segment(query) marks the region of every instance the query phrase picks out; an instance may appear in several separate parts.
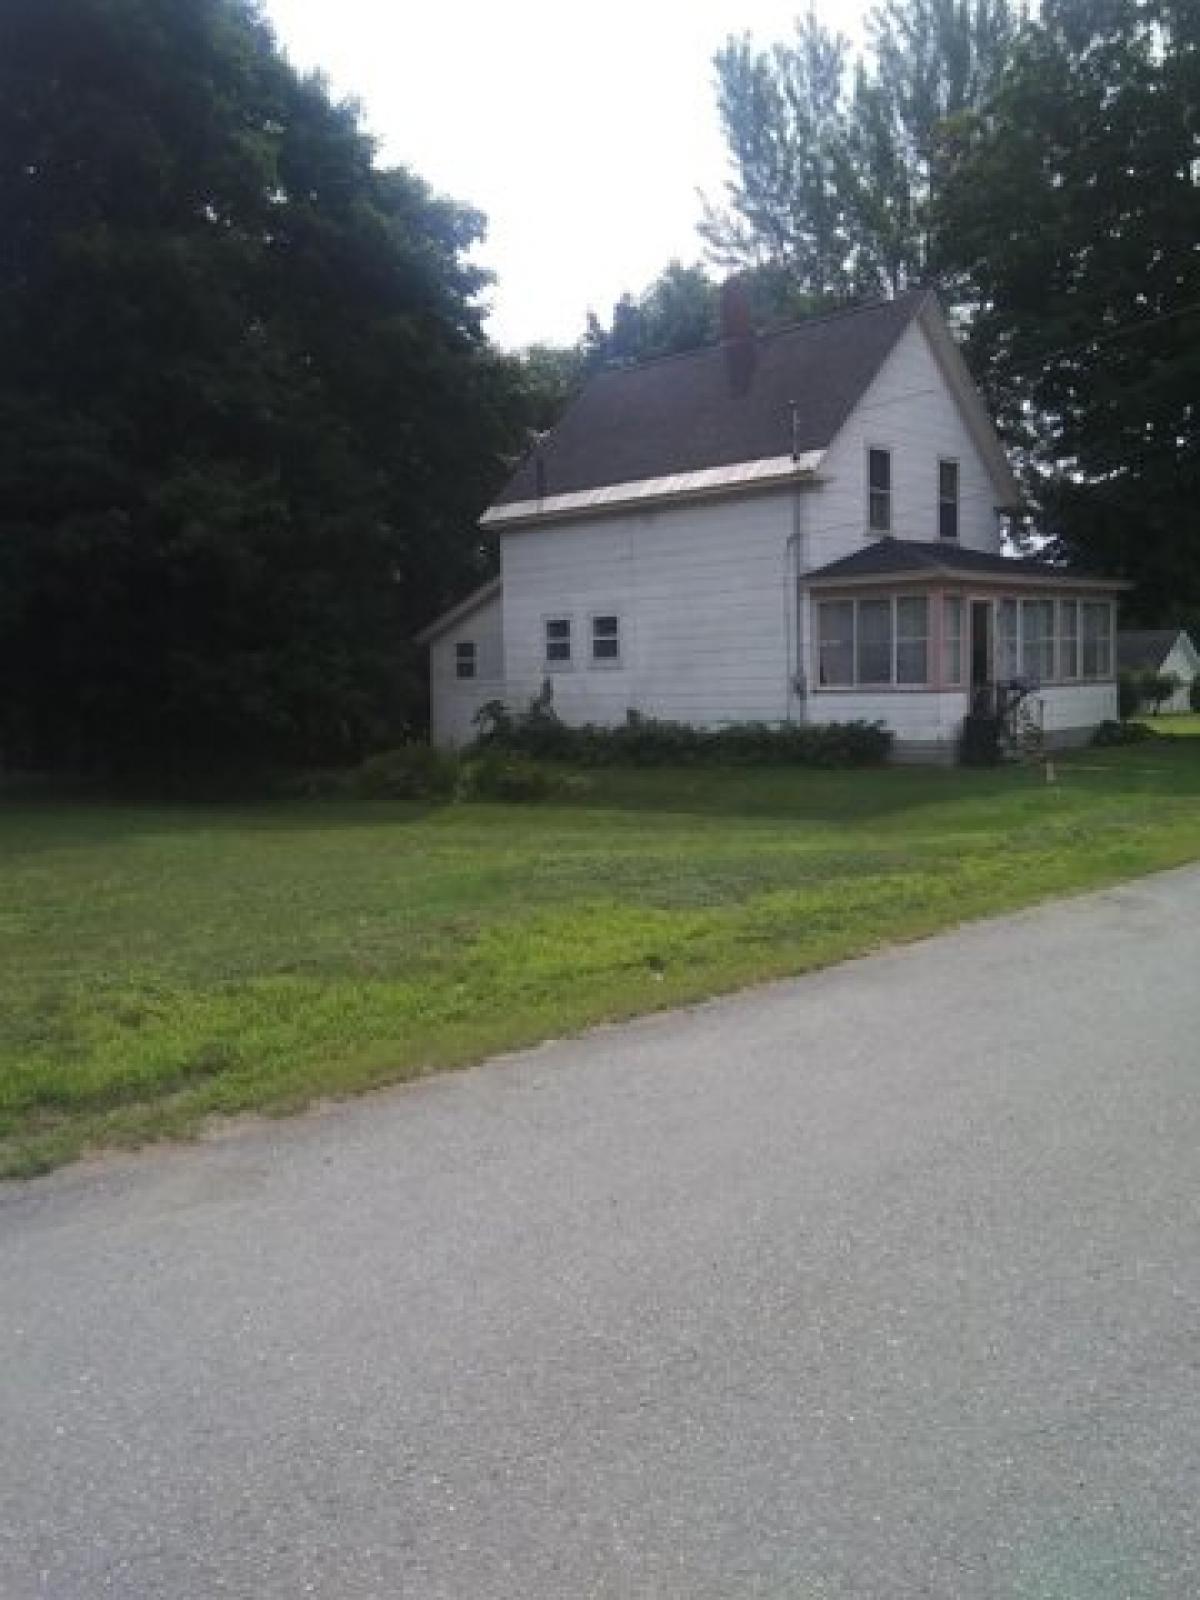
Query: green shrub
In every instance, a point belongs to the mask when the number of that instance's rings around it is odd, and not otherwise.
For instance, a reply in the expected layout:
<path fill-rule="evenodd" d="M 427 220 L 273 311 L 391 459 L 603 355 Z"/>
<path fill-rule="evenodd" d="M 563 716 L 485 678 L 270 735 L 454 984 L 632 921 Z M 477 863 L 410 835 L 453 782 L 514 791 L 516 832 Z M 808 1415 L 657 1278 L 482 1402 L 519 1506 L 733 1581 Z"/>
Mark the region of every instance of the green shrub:
<path fill-rule="evenodd" d="M 1200 713 L 1200 674 L 1193 679 L 1190 689 L 1189 694 L 1190 705 L 1193 712 Z"/>
<path fill-rule="evenodd" d="M 369 758 L 347 776 L 347 792 L 361 798 L 411 800 L 446 798 L 453 794 L 459 774 L 459 763 L 454 755 L 425 744 L 411 744 L 382 752 Z"/>
<path fill-rule="evenodd" d="M 553 709 L 549 689 L 544 689 L 525 713 L 512 713 L 496 701 L 482 707 L 478 717 L 477 751 L 503 750 L 536 759 L 564 761 L 576 766 L 793 765 L 828 767 L 875 766 L 887 761 L 894 735 L 880 723 L 776 724 L 757 722 L 710 728 L 651 718 L 630 709 L 624 723 L 611 727 L 592 724 L 573 726 L 564 723 Z"/>
<path fill-rule="evenodd" d="M 1123 722 L 1106 720 L 1095 729 L 1091 742 L 1095 747 L 1115 747 L 1136 744 L 1155 739 L 1159 736 L 1144 724 L 1132 721 Z"/>
<path fill-rule="evenodd" d="M 462 763 L 456 792 L 458 799 L 511 802 L 538 802 L 567 791 L 572 786 L 567 775 L 547 771 L 522 754 L 490 749 L 469 758 Z"/>

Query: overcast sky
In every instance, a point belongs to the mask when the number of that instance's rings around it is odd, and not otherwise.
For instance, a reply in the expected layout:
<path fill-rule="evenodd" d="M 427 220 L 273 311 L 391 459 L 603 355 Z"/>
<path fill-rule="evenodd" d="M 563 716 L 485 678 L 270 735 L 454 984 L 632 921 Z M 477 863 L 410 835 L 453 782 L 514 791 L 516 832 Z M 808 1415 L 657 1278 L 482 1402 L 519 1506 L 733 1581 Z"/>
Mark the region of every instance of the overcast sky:
<path fill-rule="evenodd" d="M 711 55 L 729 33 L 748 29 L 765 42 L 785 37 L 806 0 L 614 0 L 586 6 L 549 0 L 265 0 L 281 41 L 299 67 L 322 67 L 338 92 L 358 96 L 387 159 L 409 165 L 437 189 L 480 208 L 489 218 L 489 236 L 480 258 L 497 276 L 489 329 L 499 342 L 570 341 L 580 335 L 589 306 L 606 318 L 623 289 L 639 290 L 672 258 L 699 259 L 697 188 L 718 196 L 727 170 L 713 92 Z M 821 19 L 856 37 L 861 31 L 862 0 L 820 0 Z"/>

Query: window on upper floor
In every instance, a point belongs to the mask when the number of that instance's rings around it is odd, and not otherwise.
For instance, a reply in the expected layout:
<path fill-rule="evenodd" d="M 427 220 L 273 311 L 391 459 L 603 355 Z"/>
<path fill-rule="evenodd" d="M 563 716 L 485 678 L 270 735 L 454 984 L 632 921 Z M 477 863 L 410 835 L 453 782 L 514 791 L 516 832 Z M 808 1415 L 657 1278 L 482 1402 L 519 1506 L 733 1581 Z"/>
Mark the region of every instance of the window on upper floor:
<path fill-rule="evenodd" d="M 544 630 L 545 666 L 557 668 L 569 667 L 572 662 L 572 623 L 570 617 L 555 617 L 545 619 Z"/>
<path fill-rule="evenodd" d="M 942 459 L 938 465 L 938 536 L 943 539 L 957 539 L 959 535 L 959 465 L 957 461 Z"/>
<path fill-rule="evenodd" d="M 868 526 L 871 533 L 888 534 L 892 527 L 892 515 L 891 450 L 872 446 L 868 451 L 867 473 L 868 477 Z"/>
<path fill-rule="evenodd" d="M 591 618 L 592 638 L 592 662 L 597 665 L 620 665 L 620 618 L 614 614 L 597 614 Z"/>
<path fill-rule="evenodd" d="M 457 678 L 467 680 L 477 678 L 477 647 L 475 641 L 458 641 L 455 647 L 455 669 Z"/>

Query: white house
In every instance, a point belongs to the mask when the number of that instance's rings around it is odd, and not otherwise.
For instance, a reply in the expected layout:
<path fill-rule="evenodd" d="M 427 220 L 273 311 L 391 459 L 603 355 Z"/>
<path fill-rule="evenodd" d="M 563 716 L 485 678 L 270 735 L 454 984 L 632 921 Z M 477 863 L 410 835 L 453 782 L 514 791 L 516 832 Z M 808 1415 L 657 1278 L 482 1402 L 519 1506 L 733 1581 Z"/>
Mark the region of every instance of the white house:
<path fill-rule="evenodd" d="M 990 702 L 999 683 L 1028 680 L 1049 742 L 1081 741 L 1100 721 L 1115 717 L 1115 598 L 1121 583 L 1002 555 L 1001 514 L 1017 505 L 1020 494 L 998 438 L 932 293 L 915 292 L 887 302 L 822 316 L 771 334 L 734 336 L 700 351 L 600 374 L 590 382 L 480 520 L 499 542 L 500 576 L 429 626 L 433 738 L 446 746 L 468 741 L 479 705 L 493 698 L 520 709 L 551 679 L 556 711 L 568 722 L 620 723 L 629 711 L 698 724 L 881 719 L 896 732 L 898 755 L 949 755 L 970 705 Z"/>
<path fill-rule="evenodd" d="M 1148 672 L 1163 676 L 1170 674 L 1178 678 L 1179 686 L 1160 708 L 1165 712 L 1184 712 L 1189 711 L 1191 687 L 1200 670 L 1200 657 L 1188 633 L 1180 628 L 1154 630 L 1122 630 L 1118 636 L 1118 669 L 1123 672 Z"/>

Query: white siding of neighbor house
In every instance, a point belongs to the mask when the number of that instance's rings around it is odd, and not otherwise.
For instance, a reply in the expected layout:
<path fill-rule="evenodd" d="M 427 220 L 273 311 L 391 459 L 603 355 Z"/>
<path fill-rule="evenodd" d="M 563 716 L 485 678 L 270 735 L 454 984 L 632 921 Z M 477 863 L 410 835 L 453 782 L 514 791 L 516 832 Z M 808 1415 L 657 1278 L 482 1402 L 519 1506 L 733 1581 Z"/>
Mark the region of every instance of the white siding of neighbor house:
<path fill-rule="evenodd" d="M 794 490 L 765 492 L 511 531 L 502 538 L 504 614 L 508 703 L 523 707 L 550 676 L 556 709 L 567 721 L 621 722 L 630 708 L 655 716 L 708 725 L 747 720 L 782 720 L 789 712 L 788 540 L 793 528 Z M 596 614 L 620 617 L 622 658 L 617 666 L 591 663 L 591 618 Z M 553 616 L 573 619 L 573 659 L 570 669 L 549 669 L 544 658 L 544 624 Z"/>
<path fill-rule="evenodd" d="M 431 700 L 431 735 L 434 743 L 446 747 L 457 747 L 469 742 L 475 733 L 473 718 L 480 707 L 490 699 L 505 698 L 503 628 L 501 596 L 496 594 L 436 638 L 430 646 Z M 461 681 L 456 674 L 457 643 L 469 641 L 476 644 L 477 677 Z"/>
<path fill-rule="evenodd" d="M 1185 712 L 1190 710 L 1190 688 L 1196 674 L 1194 661 L 1181 639 L 1177 638 L 1163 663 L 1162 670 L 1164 674 L 1175 674 L 1180 680 L 1180 686 L 1163 705 L 1163 712 Z"/>
<path fill-rule="evenodd" d="M 823 482 L 813 493 L 806 558 L 812 569 L 852 553 L 879 536 L 869 531 L 867 517 L 867 452 L 870 447 L 890 449 L 892 456 L 892 535 L 904 539 L 933 543 L 938 540 L 938 464 L 942 458 L 959 462 L 959 546 L 999 554 L 1002 540 L 996 511 L 997 491 L 922 329 L 914 322 L 905 331 L 825 456 L 820 472 Z"/>

